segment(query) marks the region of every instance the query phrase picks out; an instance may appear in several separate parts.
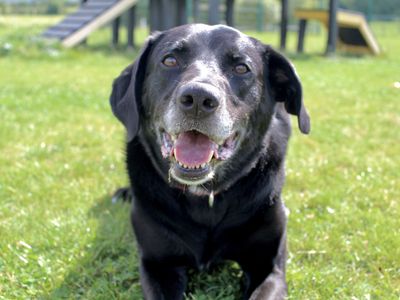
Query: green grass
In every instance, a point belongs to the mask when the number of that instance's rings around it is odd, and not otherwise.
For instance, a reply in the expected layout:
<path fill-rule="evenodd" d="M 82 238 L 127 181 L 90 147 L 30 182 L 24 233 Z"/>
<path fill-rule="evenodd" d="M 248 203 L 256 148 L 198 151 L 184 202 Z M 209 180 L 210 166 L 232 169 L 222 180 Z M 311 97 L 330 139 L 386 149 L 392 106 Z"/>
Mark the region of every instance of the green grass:
<path fill-rule="evenodd" d="M 124 129 L 112 115 L 108 102 L 112 79 L 135 58 L 137 51 L 115 50 L 108 48 L 109 30 L 100 31 L 90 38 L 88 47 L 66 50 L 35 38 L 48 24 L 54 23 L 56 19 L 24 17 L 8 18 L 0 17 L 0 299 L 27 299 L 32 298 L 55 299 L 141 299 L 137 267 L 137 256 L 129 221 L 129 204 L 111 204 L 110 196 L 114 189 L 127 183 L 123 162 Z M 355 57 L 347 56 L 328 58 L 321 56 L 324 47 L 323 36 L 307 36 L 306 54 L 299 56 L 290 53 L 302 79 L 306 103 L 312 119 L 312 134 L 304 137 L 295 128 L 287 159 L 287 182 L 282 196 L 291 212 L 288 227 L 289 255 L 287 273 L 291 299 L 400 299 L 400 185 L 399 181 L 400 155 L 400 89 L 395 89 L 393 83 L 400 80 L 400 40 L 396 38 L 396 28 L 389 25 L 378 39 L 385 52 L 381 57 Z M 239 299 L 241 272 L 235 264 L 226 264 L 210 274 L 192 274 L 187 300 Z M 277 34 L 253 34 L 265 41 L 277 45 Z M 295 36 L 289 36 L 289 47 L 294 50 Z M 147 32 L 141 31 L 138 38 L 142 42 Z"/>

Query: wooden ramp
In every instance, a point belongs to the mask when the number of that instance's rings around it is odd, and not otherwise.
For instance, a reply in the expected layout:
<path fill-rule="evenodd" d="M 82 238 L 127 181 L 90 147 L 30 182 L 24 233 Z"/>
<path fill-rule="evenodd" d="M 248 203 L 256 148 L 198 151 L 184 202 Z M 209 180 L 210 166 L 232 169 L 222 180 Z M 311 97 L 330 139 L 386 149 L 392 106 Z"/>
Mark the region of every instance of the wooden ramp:
<path fill-rule="evenodd" d="M 72 47 L 80 43 L 94 31 L 104 25 L 112 21 L 121 15 L 127 10 L 136 4 L 138 0 L 88 0 L 75 12 L 65 17 L 62 21 L 46 30 L 43 34 L 44 37 L 59 39 L 64 47 Z"/>
<path fill-rule="evenodd" d="M 341 50 L 358 54 L 363 54 L 367 53 L 377 55 L 381 52 L 380 48 L 363 14 L 361 13 L 339 9 L 337 13 L 338 35 L 338 46 Z M 295 11 L 295 16 L 301 20 L 315 20 L 319 21 L 328 27 L 328 12 L 324 10 L 299 10 L 301 9 Z"/>

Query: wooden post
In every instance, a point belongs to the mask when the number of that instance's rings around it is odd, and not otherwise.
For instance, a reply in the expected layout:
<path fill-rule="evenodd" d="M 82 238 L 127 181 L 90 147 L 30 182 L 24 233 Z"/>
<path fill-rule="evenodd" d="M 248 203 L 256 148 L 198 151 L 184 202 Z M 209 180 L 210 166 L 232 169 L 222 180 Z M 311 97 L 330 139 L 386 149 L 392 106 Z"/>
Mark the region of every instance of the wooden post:
<path fill-rule="evenodd" d="M 234 25 L 234 0 L 226 0 L 226 24 L 229 26 L 233 27 Z"/>
<path fill-rule="evenodd" d="M 281 23 L 280 42 L 280 48 L 281 50 L 285 50 L 286 48 L 287 30 L 288 22 L 288 0 L 282 0 L 281 3 Z"/>
<path fill-rule="evenodd" d="M 220 1 L 218 0 L 209 0 L 209 4 L 208 19 L 208 23 L 211 25 L 219 24 L 220 22 L 219 7 Z"/>
<path fill-rule="evenodd" d="M 326 55 L 331 55 L 335 53 L 336 49 L 338 31 L 337 26 L 337 17 L 338 1 L 336 0 L 330 0 L 329 3 L 329 7 L 328 28 L 328 35 L 327 44 Z"/>
<path fill-rule="evenodd" d="M 298 40 L 297 51 L 298 53 L 302 53 L 304 50 L 304 41 L 306 29 L 307 24 L 307 20 L 305 19 L 301 19 L 299 22 L 298 36 Z"/>
<path fill-rule="evenodd" d="M 133 48 L 135 44 L 134 32 L 135 26 L 135 14 L 136 8 L 137 7 L 133 6 L 128 10 L 128 14 L 127 33 L 127 44 L 128 48 Z"/>
<path fill-rule="evenodd" d="M 118 17 L 113 21 L 112 26 L 112 44 L 115 48 L 118 45 L 119 37 L 120 18 L 121 17 Z"/>

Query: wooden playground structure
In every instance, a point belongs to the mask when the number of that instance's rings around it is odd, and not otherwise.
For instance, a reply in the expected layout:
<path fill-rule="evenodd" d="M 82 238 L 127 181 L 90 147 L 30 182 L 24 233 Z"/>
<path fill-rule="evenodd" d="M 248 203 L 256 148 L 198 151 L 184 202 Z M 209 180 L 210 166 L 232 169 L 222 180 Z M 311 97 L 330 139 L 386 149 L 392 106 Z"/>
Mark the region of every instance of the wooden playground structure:
<path fill-rule="evenodd" d="M 370 54 L 377 55 L 381 52 L 378 44 L 363 14 L 356 12 L 338 9 L 336 19 L 338 33 L 337 36 L 338 47 L 341 51 L 357 54 Z M 304 51 L 304 41 L 307 22 L 310 20 L 316 20 L 320 22 L 328 28 L 328 12 L 324 10 L 295 10 L 295 17 L 300 20 L 299 22 L 298 39 L 297 51 L 301 53 Z"/>
<path fill-rule="evenodd" d="M 83 0 L 80 8 L 75 12 L 67 16 L 60 22 L 49 28 L 43 33 L 44 37 L 58 39 L 64 47 L 72 47 L 81 43 L 94 31 L 108 23 L 112 23 L 112 45 L 118 45 L 121 15 L 127 12 L 128 16 L 127 29 L 128 39 L 128 47 L 134 47 L 135 10 L 138 0 Z M 359 13 L 338 10 L 338 0 L 329 0 L 329 10 L 297 10 L 294 15 L 300 20 L 298 33 L 299 37 L 297 51 L 303 53 L 306 27 L 308 20 L 318 20 L 327 27 L 328 34 L 326 50 L 326 54 L 334 53 L 337 47 L 345 51 L 356 53 L 363 53 L 380 54 L 380 49 L 363 15 Z M 183 0 L 149 0 L 149 18 L 150 31 L 165 30 L 188 22 L 187 7 L 189 1 Z M 208 24 L 221 24 L 220 16 L 221 5 L 225 8 L 225 23 L 230 26 L 234 26 L 234 0 L 208 0 Z M 289 16 L 289 0 L 281 0 L 280 37 L 280 49 L 285 51 Z M 191 0 L 192 16 L 195 22 L 199 9 L 199 0 Z"/>
<path fill-rule="evenodd" d="M 94 31 L 108 23 L 112 23 L 113 32 L 112 45 L 118 45 L 120 22 L 122 14 L 128 12 L 128 22 L 127 26 L 128 38 L 128 47 L 134 47 L 135 8 L 138 0 L 83 0 L 79 9 L 75 12 L 65 17 L 62 21 L 47 29 L 43 34 L 44 37 L 57 39 L 60 40 L 62 45 L 66 47 L 73 47 L 83 42 Z M 158 30 L 162 31 L 174 27 L 188 23 L 187 8 L 187 0 L 149 0 L 149 23 L 151 32 Z M 220 23 L 220 0 L 210 0 L 208 6 L 208 24 L 216 24 Z M 226 10 L 225 15 L 225 21 L 227 25 L 233 26 L 233 14 L 234 0 L 226 0 L 225 5 Z M 199 11 L 199 0 L 192 0 L 193 12 L 194 21 Z"/>

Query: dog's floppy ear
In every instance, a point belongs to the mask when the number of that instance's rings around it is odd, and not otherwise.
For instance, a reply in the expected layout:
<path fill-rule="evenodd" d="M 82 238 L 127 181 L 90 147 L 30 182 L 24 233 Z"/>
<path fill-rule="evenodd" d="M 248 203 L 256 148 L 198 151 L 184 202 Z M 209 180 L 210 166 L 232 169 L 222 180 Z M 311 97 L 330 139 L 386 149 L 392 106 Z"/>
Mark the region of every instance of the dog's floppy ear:
<path fill-rule="evenodd" d="M 154 43 L 161 34 L 157 33 L 148 38 L 136 60 L 130 65 L 114 80 L 110 100 L 111 107 L 114 114 L 121 122 L 125 127 L 127 131 L 127 139 L 129 143 L 137 134 L 139 129 L 139 108 L 138 106 L 141 101 L 142 89 L 144 82 L 146 69 L 147 59 Z"/>
<path fill-rule="evenodd" d="M 302 99 L 302 88 L 300 80 L 296 72 L 294 67 L 287 58 L 277 52 L 268 45 L 265 54 L 266 76 L 272 96 L 277 102 L 284 102 L 286 110 L 289 113 L 297 116 L 298 120 L 298 126 L 301 132 L 305 134 L 308 134 L 310 130 L 310 120 Z"/>

